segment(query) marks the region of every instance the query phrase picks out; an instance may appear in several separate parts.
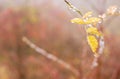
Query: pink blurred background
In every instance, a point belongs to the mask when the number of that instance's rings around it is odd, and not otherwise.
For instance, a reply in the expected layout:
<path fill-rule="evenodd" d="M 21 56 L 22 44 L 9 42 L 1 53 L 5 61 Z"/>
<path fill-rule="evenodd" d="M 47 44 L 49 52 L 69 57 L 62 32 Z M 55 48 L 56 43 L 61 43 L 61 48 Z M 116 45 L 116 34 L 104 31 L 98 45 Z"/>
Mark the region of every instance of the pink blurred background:
<path fill-rule="evenodd" d="M 116 17 L 115 16 L 107 18 L 109 19 L 103 23 L 104 31 L 105 43 L 105 47 L 104 54 L 99 58 L 100 65 L 96 68 L 92 70 L 91 69 L 91 64 L 93 60 L 93 54 L 87 43 L 84 30 L 84 26 L 70 23 L 71 18 L 80 17 L 78 14 L 69 10 L 64 1 L 65 0 L 0 0 L 0 79 L 120 79 L 120 62 L 119 64 L 120 56 L 120 33 L 119 29 L 120 21 L 119 23 L 120 16 Z M 116 5 L 120 8 L 120 0 L 69 0 L 71 3 L 81 10 L 82 13 L 85 13 L 89 11 L 93 11 L 95 16 L 104 13 L 107 8 L 112 5 Z M 41 48 L 54 55 L 60 59 L 68 63 L 76 69 L 79 73 L 80 74 L 76 76 L 72 71 L 68 70 L 61 65 L 39 54 L 33 49 L 31 48 L 22 41 L 22 36 L 25 36 L 34 43 Z"/>

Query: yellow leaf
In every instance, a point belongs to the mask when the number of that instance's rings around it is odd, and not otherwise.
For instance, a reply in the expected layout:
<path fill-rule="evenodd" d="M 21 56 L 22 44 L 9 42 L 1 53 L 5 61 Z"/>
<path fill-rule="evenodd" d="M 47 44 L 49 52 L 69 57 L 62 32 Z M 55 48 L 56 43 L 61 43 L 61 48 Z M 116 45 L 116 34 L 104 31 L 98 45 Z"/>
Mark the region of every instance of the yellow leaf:
<path fill-rule="evenodd" d="M 87 12 L 83 17 L 83 18 L 87 18 L 91 16 L 92 16 L 92 12 L 90 11 L 91 12 Z"/>
<path fill-rule="evenodd" d="M 88 19 L 87 22 L 91 24 L 93 23 L 97 23 L 101 21 L 101 19 L 96 17 L 92 17 Z"/>
<path fill-rule="evenodd" d="M 91 27 L 87 28 L 86 32 L 89 34 L 100 36 L 102 36 L 102 34 L 97 30 L 98 29 L 94 27 Z"/>
<path fill-rule="evenodd" d="M 100 22 L 102 20 L 100 18 L 92 17 L 93 18 L 83 19 L 79 18 L 75 18 L 71 20 L 72 23 L 83 24 L 91 24 Z"/>
<path fill-rule="evenodd" d="M 84 19 L 77 18 L 75 18 L 71 20 L 72 23 L 83 24 L 84 24 L 86 23 L 82 20 Z"/>
<path fill-rule="evenodd" d="M 96 38 L 94 37 L 96 36 L 90 35 L 87 36 L 88 43 L 90 47 L 94 54 L 97 54 L 98 42 Z"/>

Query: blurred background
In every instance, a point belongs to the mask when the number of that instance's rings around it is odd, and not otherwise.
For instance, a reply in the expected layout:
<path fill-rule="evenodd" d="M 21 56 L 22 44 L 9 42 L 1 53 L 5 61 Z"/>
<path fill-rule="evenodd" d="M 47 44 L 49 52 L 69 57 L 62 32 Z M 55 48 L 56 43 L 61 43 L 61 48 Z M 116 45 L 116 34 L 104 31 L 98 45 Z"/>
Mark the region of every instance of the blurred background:
<path fill-rule="evenodd" d="M 120 79 L 120 24 L 120 16 L 117 16 L 109 17 L 108 20 L 103 23 L 105 42 L 105 47 L 104 54 L 100 57 L 99 61 L 100 65 L 94 69 L 92 71 L 91 68 L 91 64 L 93 60 L 94 57 L 92 52 L 87 43 L 84 30 L 84 26 L 73 24 L 70 21 L 71 19 L 76 17 L 80 17 L 78 14 L 69 10 L 64 1 L 65 0 L 0 0 L 0 79 Z M 71 3 L 81 10 L 82 13 L 85 13 L 89 11 L 93 11 L 95 16 L 104 13 L 105 11 L 109 6 L 116 5 L 120 8 L 120 0 L 69 0 Z M 79 73 L 77 76 L 72 72 L 56 62 L 53 61 L 39 54 L 33 49 L 31 48 L 22 41 L 22 36 L 25 36 L 35 44 L 41 48 L 45 50 L 51 54 L 68 63 L 76 69 Z"/>

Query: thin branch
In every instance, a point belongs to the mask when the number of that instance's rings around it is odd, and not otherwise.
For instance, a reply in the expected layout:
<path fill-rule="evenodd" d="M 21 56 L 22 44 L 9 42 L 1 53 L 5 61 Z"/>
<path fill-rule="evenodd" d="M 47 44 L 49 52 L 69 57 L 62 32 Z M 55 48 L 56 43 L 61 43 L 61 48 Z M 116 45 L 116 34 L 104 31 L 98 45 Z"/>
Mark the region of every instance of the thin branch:
<path fill-rule="evenodd" d="M 32 48 L 33 49 L 38 53 L 53 61 L 57 62 L 59 64 L 64 65 L 62 66 L 69 70 L 73 72 L 75 75 L 79 76 L 80 74 L 78 70 L 73 67 L 69 64 L 62 60 L 52 54 L 49 53 L 43 49 L 37 46 L 33 43 L 26 37 L 24 37 L 23 36 L 22 41 Z"/>
<path fill-rule="evenodd" d="M 83 15 L 79 9 L 78 9 L 69 2 L 66 0 L 64 0 L 66 4 L 67 4 L 69 8 L 76 12 L 82 16 L 83 16 Z"/>

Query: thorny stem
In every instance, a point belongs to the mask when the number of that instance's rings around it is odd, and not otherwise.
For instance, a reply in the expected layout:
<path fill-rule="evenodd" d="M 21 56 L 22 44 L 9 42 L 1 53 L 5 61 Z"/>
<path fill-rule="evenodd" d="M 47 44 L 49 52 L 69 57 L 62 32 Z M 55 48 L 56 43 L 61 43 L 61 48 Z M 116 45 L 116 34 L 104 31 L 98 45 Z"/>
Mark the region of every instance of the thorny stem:
<path fill-rule="evenodd" d="M 68 6 L 68 7 L 74 11 L 75 11 L 82 16 L 83 16 L 83 15 L 80 10 L 75 7 L 69 2 L 66 0 L 64 0 L 65 2 Z"/>
<path fill-rule="evenodd" d="M 54 55 L 49 53 L 43 49 L 37 46 L 33 43 L 26 37 L 23 37 L 22 40 L 24 42 L 38 53 L 53 61 L 57 62 L 59 64 L 64 65 L 62 66 L 69 70 L 73 72 L 76 76 L 79 76 L 80 74 L 78 70 L 71 66 L 71 65 L 60 59 Z"/>

